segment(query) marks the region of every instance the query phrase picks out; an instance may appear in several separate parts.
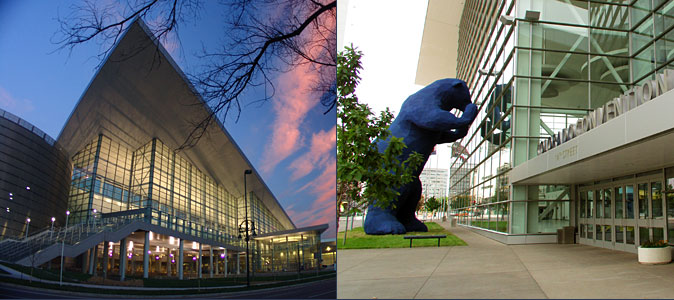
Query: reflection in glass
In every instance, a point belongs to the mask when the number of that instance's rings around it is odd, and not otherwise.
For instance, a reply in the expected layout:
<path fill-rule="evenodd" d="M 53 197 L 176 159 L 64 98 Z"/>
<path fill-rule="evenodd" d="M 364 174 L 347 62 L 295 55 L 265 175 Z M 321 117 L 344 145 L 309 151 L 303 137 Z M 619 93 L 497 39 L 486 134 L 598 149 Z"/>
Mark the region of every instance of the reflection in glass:
<path fill-rule="evenodd" d="M 609 187 L 608 189 L 604 189 L 604 218 L 611 218 L 611 190 Z"/>
<path fill-rule="evenodd" d="M 633 186 L 631 185 L 627 185 L 626 188 L 625 200 L 626 212 L 626 218 L 629 219 L 633 219 L 634 217 L 634 203 Z"/>
<path fill-rule="evenodd" d="M 603 240 L 602 226 L 600 225 L 596 225 L 596 240 Z"/>
<path fill-rule="evenodd" d="M 656 182 L 652 182 L 651 185 L 651 195 L 652 207 L 653 211 L 652 212 L 652 217 L 655 218 L 662 218 L 663 216 L 662 201 L 662 195 L 661 191 L 662 187 L 662 183 L 658 181 Z"/>
<path fill-rule="evenodd" d="M 644 219 L 648 218 L 648 214 L 649 208 L 648 210 L 647 188 L 647 184 L 645 183 L 643 184 L 639 184 L 638 187 L 638 195 L 639 217 L 640 219 Z"/>
<path fill-rule="evenodd" d="M 584 193 L 580 193 L 580 204 L 579 206 L 580 218 L 585 218 L 586 214 L 586 201 L 587 203 L 586 194 Z"/>
<path fill-rule="evenodd" d="M 612 226 L 608 225 L 604 225 L 605 240 L 610 242 L 611 240 L 612 242 Z"/>
<path fill-rule="evenodd" d="M 589 190 L 591 191 L 587 191 L 587 198 L 588 200 L 587 205 L 588 203 L 587 210 L 587 216 L 588 218 L 592 218 L 593 217 L 594 205 L 594 195 L 593 191 Z"/>
<path fill-rule="evenodd" d="M 615 189 L 615 213 L 614 218 L 617 219 L 622 219 L 623 217 L 623 189 L 622 187 L 618 187 L 616 188 Z M 617 235 L 617 230 L 616 233 Z"/>
<path fill-rule="evenodd" d="M 597 190 L 596 212 L 596 218 L 603 218 L 603 202 L 604 196 L 602 192 L 602 190 Z"/>

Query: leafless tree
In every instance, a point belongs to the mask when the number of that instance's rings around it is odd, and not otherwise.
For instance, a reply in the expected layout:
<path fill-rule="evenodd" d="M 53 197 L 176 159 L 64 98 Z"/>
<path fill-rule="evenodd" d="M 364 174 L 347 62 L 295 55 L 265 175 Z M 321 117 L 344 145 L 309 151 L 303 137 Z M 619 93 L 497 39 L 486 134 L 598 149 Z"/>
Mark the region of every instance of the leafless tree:
<path fill-rule="evenodd" d="M 242 107 L 251 103 L 270 100 L 274 95 L 273 75 L 307 64 L 310 71 L 315 71 L 319 79 L 314 82 L 312 90 L 323 94 L 320 100 L 326 113 L 334 109 L 336 96 L 336 0 L 221 0 L 221 5 L 226 19 L 227 33 L 220 47 L 215 50 L 204 50 L 200 57 L 204 63 L 203 71 L 187 76 L 212 110 L 209 116 L 194 123 L 195 127 L 179 149 L 187 148 L 196 144 L 216 118 L 223 120 L 233 111 L 238 122 Z M 83 43 L 98 42 L 101 48 L 98 58 L 102 63 L 126 29 L 137 17 L 146 20 L 155 37 L 160 40 L 168 38 L 170 32 L 176 33 L 178 27 L 186 22 L 198 20 L 205 0 L 127 0 L 123 6 L 106 4 L 100 1 L 87 0 L 81 4 L 70 6 L 70 13 L 64 17 L 57 17 L 61 25 L 53 40 L 61 49 L 71 49 Z M 261 99 L 244 99 L 245 90 L 263 85 L 266 91 Z"/>

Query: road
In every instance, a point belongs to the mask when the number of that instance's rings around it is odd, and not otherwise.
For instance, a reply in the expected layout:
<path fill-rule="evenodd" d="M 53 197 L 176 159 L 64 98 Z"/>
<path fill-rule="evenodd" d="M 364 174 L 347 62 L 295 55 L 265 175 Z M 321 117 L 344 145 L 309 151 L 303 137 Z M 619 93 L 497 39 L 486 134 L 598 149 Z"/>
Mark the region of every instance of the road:
<path fill-rule="evenodd" d="M 204 294 L 192 296 L 185 296 L 185 298 L 212 298 L 235 299 L 336 299 L 336 277 L 328 279 L 301 284 L 261 290 L 242 292 L 226 293 Z M 119 298 L 122 297 L 126 299 L 136 297 L 125 295 L 111 295 L 77 294 L 69 292 L 65 292 L 34 288 L 0 282 L 0 298 L 21 298 L 44 299 L 65 299 L 82 298 L 91 299 L 93 295 L 98 298 L 103 297 Z M 135 296 L 139 298 L 150 298 L 146 296 Z M 167 296 L 173 298 L 177 296 Z"/>

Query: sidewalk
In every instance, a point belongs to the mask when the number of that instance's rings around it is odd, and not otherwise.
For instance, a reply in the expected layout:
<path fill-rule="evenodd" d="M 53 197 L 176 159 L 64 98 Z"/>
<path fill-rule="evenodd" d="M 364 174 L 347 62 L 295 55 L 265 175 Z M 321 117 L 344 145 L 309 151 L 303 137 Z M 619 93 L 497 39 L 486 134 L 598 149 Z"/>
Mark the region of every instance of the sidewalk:
<path fill-rule="evenodd" d="M 461 228 L 449 228 L 449 230 L 467 242 L 469 246 L 352 250 L 339 250 L 338 287 L 338 298 L 477 298 L 672 298 L 674 294 L 674 263 L 666 265 L 640 265 L 635 254 L 581 245 L 542 244 L 538 245 L 505 245 Z"/>

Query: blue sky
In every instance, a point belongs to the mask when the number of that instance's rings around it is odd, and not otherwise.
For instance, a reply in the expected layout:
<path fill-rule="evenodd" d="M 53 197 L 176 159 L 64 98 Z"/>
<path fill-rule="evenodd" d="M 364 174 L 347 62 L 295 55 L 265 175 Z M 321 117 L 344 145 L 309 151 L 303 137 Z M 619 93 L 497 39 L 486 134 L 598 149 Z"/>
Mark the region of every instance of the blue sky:
<path fill-rule="evenodd" d="M 245 106 L 237 123 L 232 117 L 225 120 L 224 125 L 254 165 L 297 227 L 329 223 L 330 228 L 322 238 L 333 238 L 335 234 L 335 176 L 336 172 L 335 127 L 336 118 L 334 108 L 329 114 L 323 114 L 325 109 L 319 102 L 320 95 L 309 93 L 311 71 L 301 67 L 275 77 L 277 93 L 272 101 Z M 100 62 L 97 57 L 101 47 L 95 41 L 75 47 L 71 54 L 68 50 L 56 51 L 58 45 L 51 43 L 59 25 L 55 18 L 69 14 L 73 1 L 14 1 L 0 0 L 0 107 L 21 117 L 56 139 L 71 112 L 94 75 Z M 214 49 L 221 43 L 224 26 L 222 8 L 216 1 L 206 1 L 198 19 L 181 24 L 177 39 L 172 35 L 164 45 L 185 73 L 197 72 L 202 63 L 196 56 L 203 47 Z M 248 94 L 252 97 L 264 90 L 248 90 Z"/>

